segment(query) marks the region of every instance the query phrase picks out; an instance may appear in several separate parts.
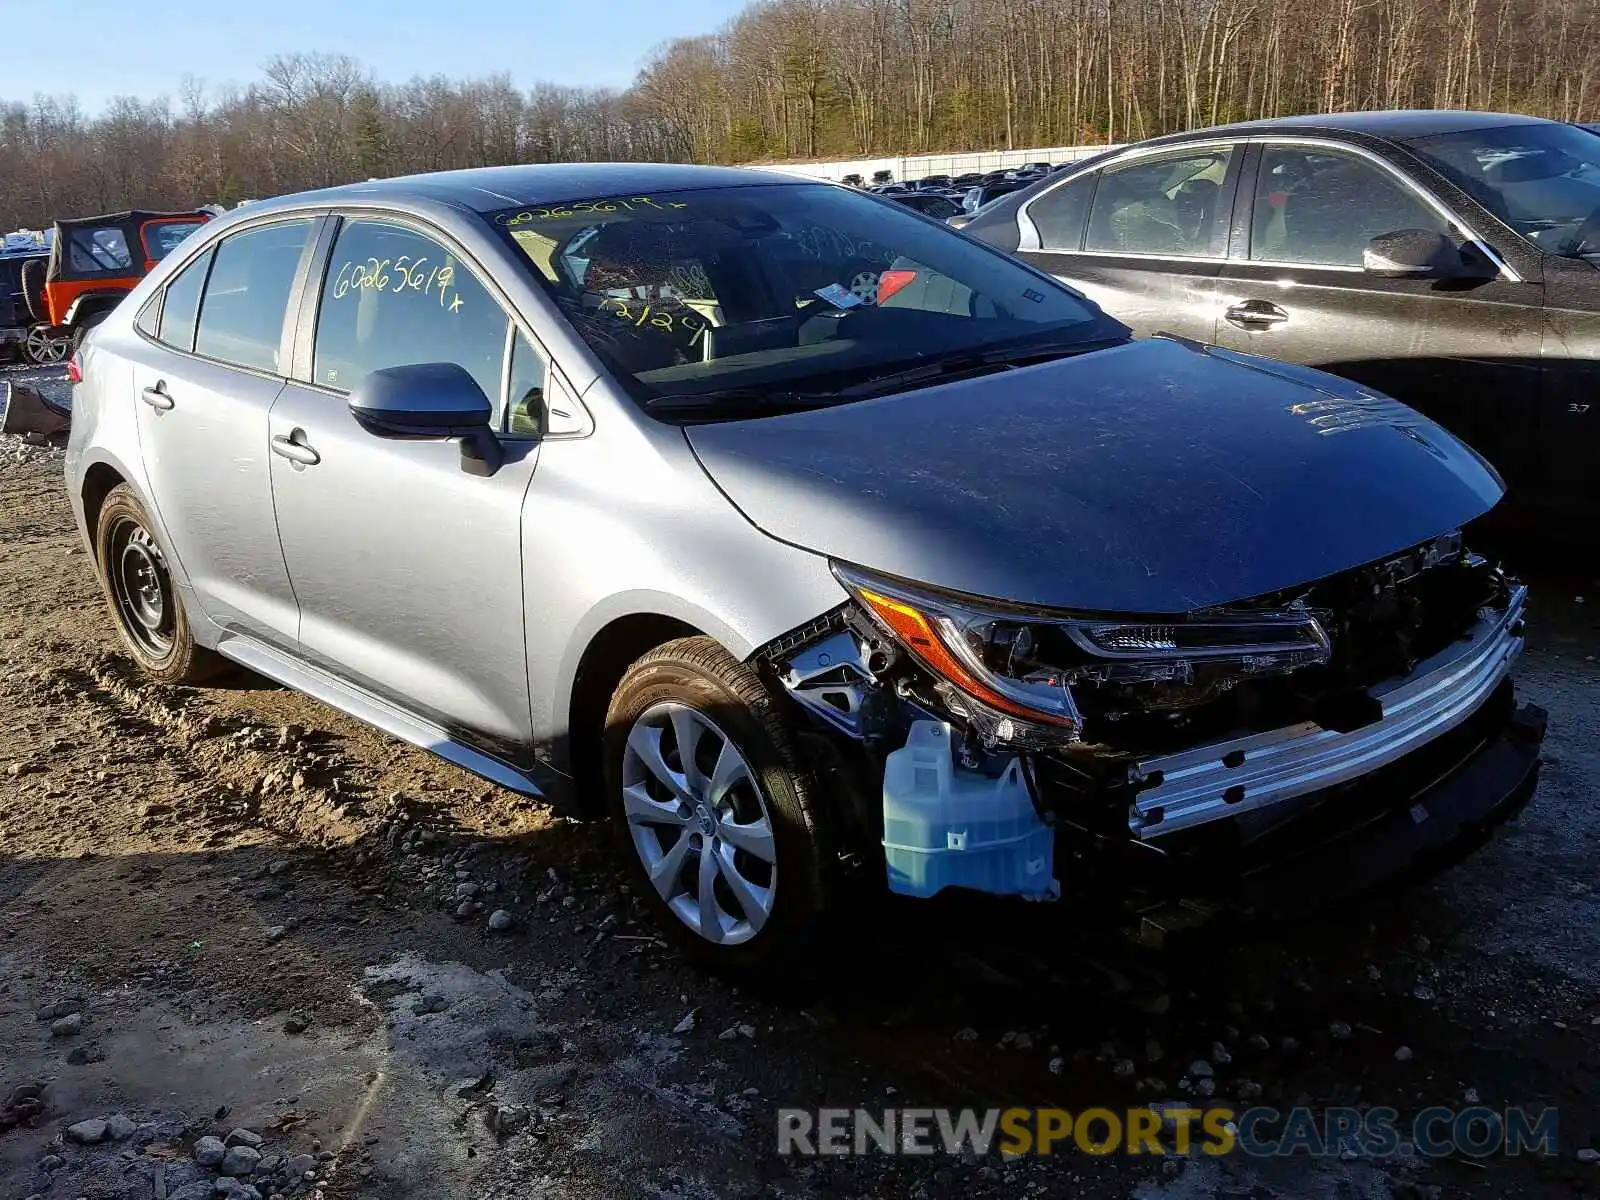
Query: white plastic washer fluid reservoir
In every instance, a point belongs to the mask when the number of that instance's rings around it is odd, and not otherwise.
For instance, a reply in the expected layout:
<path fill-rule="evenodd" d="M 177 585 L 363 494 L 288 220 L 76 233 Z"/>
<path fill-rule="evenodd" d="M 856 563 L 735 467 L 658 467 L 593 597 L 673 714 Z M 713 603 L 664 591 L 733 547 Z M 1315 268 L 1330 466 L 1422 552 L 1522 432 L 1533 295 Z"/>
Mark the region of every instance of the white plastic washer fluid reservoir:
<path fill-rule="evenodd" d="M 912 724 L 906 745 L 887 756 L 883 783 L 884 843 L 891 891 L 924 898 L 952 885 L 997 894 L 1052 900 L 1060 894 L 1053 870 L 1054 831 L 1038 817 L 1019 760 L 1012 758 L 998 778 L 958 767 L 953 759 L 949 724 L 921 720 Z"/>

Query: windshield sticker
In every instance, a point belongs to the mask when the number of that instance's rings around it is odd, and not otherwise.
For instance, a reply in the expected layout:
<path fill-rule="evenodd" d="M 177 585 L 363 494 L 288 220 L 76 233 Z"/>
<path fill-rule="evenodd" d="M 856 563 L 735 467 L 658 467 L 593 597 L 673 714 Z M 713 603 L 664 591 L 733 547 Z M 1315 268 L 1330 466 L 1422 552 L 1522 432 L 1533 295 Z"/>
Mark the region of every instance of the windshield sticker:
<path fill-rule="evenodd" d="M 813 294 L 839 309 L 847 309 L 863 304 L 863 299 L 836 282 L 815 290 Z"/>
<path fill-rule="evenodd" d="M 693 310 L 679 311 L 658 308 L 652 304 L 614 297 L 610 297 L 601 302 L 597 310 L 615 317 L 636 327 L 647 327 L 687 336 L 687 345 L 696 346 L 706 334 L 707 320 Z"/>
<path fill-rule="evenodd" d="M 438 305 L 453 314 L 463 309 L 463 299 L 454 286 L 454 268 L 448 264 L 427 268 L 428 258 L 403 255 L 394 260 L 371 258 L 364 261 L 349 260 L 337 271 L 331 294 L 335 300 L 364 292 L 386 292 L 437 298 Z"/>
<path fill-rule="evenodd" d="M 654 211 L 667 212 L 688 208 L 687 202 L 661 200 L 647 195 L 623 198 L 595 199 L 562 204 L 551 207 L 531 207 L 515 212 L 501 212 L 494 217 L 495 223 L 508 228 L 512 228 L 542 221 L 637 211 Z"/>

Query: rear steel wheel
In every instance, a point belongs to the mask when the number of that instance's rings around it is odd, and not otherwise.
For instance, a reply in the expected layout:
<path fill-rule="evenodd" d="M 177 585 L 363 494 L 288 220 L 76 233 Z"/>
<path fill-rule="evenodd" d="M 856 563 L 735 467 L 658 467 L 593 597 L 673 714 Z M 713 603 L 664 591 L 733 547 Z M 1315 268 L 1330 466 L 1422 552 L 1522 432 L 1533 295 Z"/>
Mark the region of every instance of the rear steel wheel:
<path fill-rule="evenodd" d="M 171 580 L 164 557 L 148 531 L 131 516 L 124 516 L 113 522 L 108 533 L 108 580 L 113 600 L 125 632 L 152 659 L 163 659 L 171 653 L 175 631 L 174 606 Z"/>
<path fill-rule="evenodd" d="M 200 683 L 226 670 L 226 661 L 195 641 L 183 603 L 174 583 L 166 555 L 152 533 L 153 526 L 135 492 L 126 484 L 119 484 L 108 493 L 95 521 L 94 546 L 100 578 L 116 625 L 130 654 L 144 671 L 160 681 L 177 684 Z"/>

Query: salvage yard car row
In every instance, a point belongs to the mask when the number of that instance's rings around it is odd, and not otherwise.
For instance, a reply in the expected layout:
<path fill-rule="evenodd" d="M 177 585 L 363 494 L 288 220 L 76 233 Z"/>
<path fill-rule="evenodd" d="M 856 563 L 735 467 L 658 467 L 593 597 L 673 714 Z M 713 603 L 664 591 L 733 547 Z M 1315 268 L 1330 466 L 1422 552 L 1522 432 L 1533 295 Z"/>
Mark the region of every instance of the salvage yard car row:
<path fill-rule="evenodd" d="M 1133 340 L 1127 324 L 1041 269 L 880 198 L 786 175 L 644 164 L 505 168 L 382 181 L 263 202 L 209 224 L 157 266 L 81 347 L 66 482 L 126 648 L 157 679 L 198 683 L 232 661 L 299 689 L 520 792 L 605 811 L 662 926 L 696 957 L 724 966 L 800 965 L 858 881 L 921 897 L 955 886 L 1005 895 L 1103 902 L 1130 929 L 1160 928 L 1202 912 L 1308 909 L 1444 860 L 1526 803 L 1537 779 L 1544 714 L 1518 700 L 1509 674 L 1523 646 L 1525 590 L 1462 537 L 1504 491 L 1489 463 L 1431 420 L 1357 382 L 1172 335 Z M 1118 203 L 1105 222 L 1113 236 L 1236 237 L 1237 195 L 1256 196 L 1263 150 L 1250 136 L 1196 150 L 1211 166 L 1162 175 L 1158 201 Z M 1366 237 L 1382 272 L 1454 287 L 1467 281 L 1434 239 Z M 1100 210 L 1093 190 L 1066 255 L 1087 256 Z M 1008 209 L 1020 233 L 1054 178 Z M 1285 234 L 1299 235 L 1302 194 L 1287 186 Z"/>

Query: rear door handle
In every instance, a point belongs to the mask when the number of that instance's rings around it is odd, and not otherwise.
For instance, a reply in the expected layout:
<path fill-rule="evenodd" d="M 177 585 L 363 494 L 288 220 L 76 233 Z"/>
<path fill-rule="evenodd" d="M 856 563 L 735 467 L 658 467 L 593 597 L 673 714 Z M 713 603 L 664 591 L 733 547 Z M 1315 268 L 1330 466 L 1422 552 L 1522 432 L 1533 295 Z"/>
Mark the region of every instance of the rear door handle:
<path fill-rule="evenodd" d="M 155 409 L 163 411 L 171 410 L 175 403 L 171 396 L 167 393 L 164 381 L 158 381 L 155 385 L 142 389 L 141 396 L 143 402 Z"/>
<path fill-rule="evenodd" d="M 1289 313 L 1274 303 L 1256 299 L 1250 299 L 1232 305 L 1224 312 L 1224 319 L 1237 327 L 1248 330 L 1265 330 L 1289 320 Z"/>
<path fill-rule="evenodd" d="M 293 462 L 307 466 L 320 464 L 320 454 L 305 442 L 304 430 L 296 429 L 288 436 L 276 435 L 271 438 L 271 448 L 273 452 Z"/>

